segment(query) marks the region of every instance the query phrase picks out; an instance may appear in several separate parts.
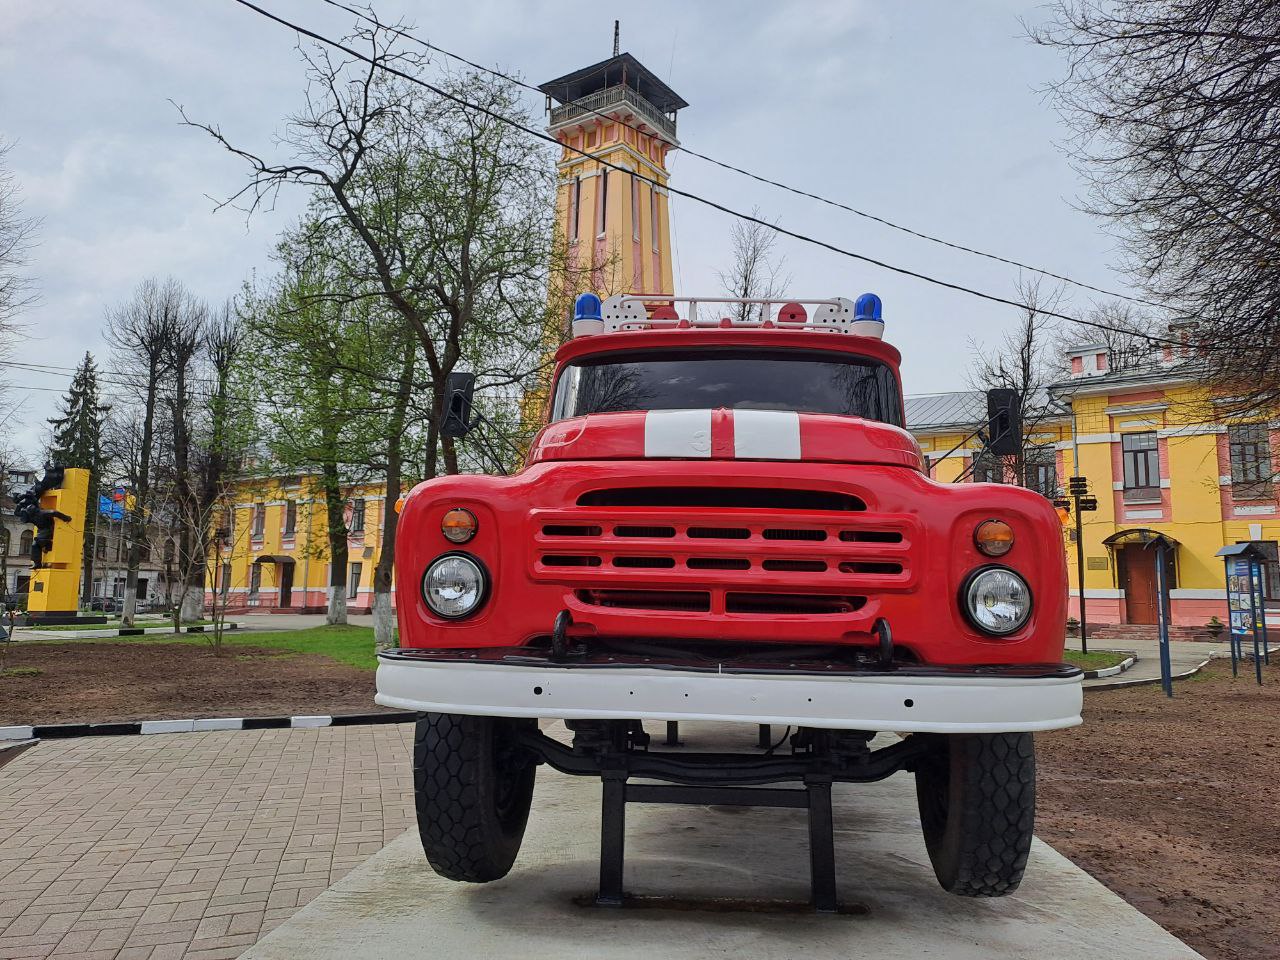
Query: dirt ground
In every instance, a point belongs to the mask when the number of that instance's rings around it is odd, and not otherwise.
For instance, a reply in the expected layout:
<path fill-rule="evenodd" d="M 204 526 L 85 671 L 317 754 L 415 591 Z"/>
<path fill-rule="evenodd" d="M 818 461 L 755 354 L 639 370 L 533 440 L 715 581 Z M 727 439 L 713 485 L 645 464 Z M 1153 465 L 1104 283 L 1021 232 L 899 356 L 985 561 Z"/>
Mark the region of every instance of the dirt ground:
<path fill-rule="evenodd" d="M 1088 692 L 1084 726 L 1037 736 L 1039 779 L 1038 834 L 1143 912 L 1213 960 L 1280 959 L 1280 919 L 1276 912 L 1277 880 L 1280 876 L 1280 660 L 1278 656 L 1258 688 L 1249 667 L 1233 682 L 1229 662 L 1217 661 L 1199 677 L 1178 683 L 1172 702 L 1155 686 Z M 318 656 L 255 648 L 236 648 L 219 657 L 201 646 L 170 644 L 91 644 L 71 642 L 14 645 L 6 662 L 9 669 L 37 668 L 39 674 L 0 677 L 0 724 L 131 720 L 205 716 L 266 716 L 373 712 L 374 674 Z"/>
<path fill-rule="evenodd" d="M 1083 727 L 1036 736 L 1039 770 L 1037 831 L 1040 836 L 1161 925 L 1213 960 L 1280 958 L 1280 915 L 1276 912 L 1280 865 L 1280 657 L 1275 656 L 1259 688 L 1250 663 L 1233 682 L 1229 661 L 1216 661 L 1199 677 L 1176 684 L 1174 700 L 1167 700 L 1157 686 L 1086 692 Z"/>
<path fill-rule="evenodd" d="M 373 703 L 374 674 L 315 655 L 302 655 L 250 647 L 236 647 L 216 657 L 210 649 L 197 645 L 68 642 L 12 645 L 4 666 L 18 675 L 0 676 L 0 725 L 92 722 L 199 717 L 238 717 L 381 712 Z M 39 674 L 22 676 L 23 668 L 37 668 Z"/>

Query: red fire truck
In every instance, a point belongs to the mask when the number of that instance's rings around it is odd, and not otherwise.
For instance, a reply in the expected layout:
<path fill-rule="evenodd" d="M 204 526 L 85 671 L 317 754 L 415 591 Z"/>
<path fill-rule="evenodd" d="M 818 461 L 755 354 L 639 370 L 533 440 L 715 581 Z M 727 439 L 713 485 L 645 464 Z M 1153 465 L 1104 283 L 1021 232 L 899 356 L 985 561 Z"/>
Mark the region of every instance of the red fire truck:
<path fill-rule="evenodd" d="M 1027 861 L 1034 816 L 1034 733 L 1080 723 L 1081 672 L 1062 662 L 1067 589 L 1059 519 L 1041 494 L 1009 485 L 935 483 L 904 420 L 897 350 L 883 341 L 880 298 L 763 301 L 581 295 L 577 301 L 573 338 L 558 351 L 548 417 L 518 474 L 445 476 L 417 485 L 403 502 L 396 566 L 401 649 L 380 656 L 377 703 L 420 712 L 413 760 L 418 819 L 425 854 L 436 872 L 458 881 L 489 882 L 509 872 L 522 841 L 538 766 L 603 778 L 601 903 L 622 903 L 623 805 L 627 802 L 768 804 L 809 809 L 814 906 L 835 908 L 830 786 L 914 773 L 924 837 L 939 883 L 956 895 L 999 896 L 1018 887 Z M 776 742 L 724 754 L 663 749 L 644 722 L 730 721 L 752 734 L 783 730 Z M 472 427 L 472 377 L 452 379 L 443 430 L 458 437 Z M 784 782 L 802 789 L 759 789 Z"/>

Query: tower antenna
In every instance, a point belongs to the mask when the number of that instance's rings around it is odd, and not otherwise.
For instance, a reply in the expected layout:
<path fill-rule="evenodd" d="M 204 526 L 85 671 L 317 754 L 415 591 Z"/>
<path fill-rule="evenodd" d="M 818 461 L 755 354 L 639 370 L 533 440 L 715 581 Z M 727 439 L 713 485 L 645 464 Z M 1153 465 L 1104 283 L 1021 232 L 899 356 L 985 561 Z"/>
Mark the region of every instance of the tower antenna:
<path fill-rule="evenodd" d="M 614 23 L 613 44 L 613 56 L 615 57 L 619 55 L 620 49 L 620 21 L 616 19 Z"/>

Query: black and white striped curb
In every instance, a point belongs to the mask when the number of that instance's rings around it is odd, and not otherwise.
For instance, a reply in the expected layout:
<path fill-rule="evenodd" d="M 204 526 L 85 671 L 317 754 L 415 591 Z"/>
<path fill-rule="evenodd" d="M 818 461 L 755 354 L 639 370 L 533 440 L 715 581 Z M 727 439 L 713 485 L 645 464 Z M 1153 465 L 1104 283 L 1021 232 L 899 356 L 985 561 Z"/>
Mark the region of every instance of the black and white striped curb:
<path fill-rule="evenodd" d="M 1083 679 L 1095 679 L 1108 677 L 1116 675 L 1129 669 L 1136 663 L 1138 659 L 1136 655 L 1131 655 L 1120 663 L 1110 667 L 1085 671 L 1083 675 Z"/>
<path fill-rule="evenodd" d="M 214 633 L 213 625 L 209 624 L 182 625 L 176 633 L 170 624 L 160 624 L 151 626 L 89 628 L 73 630 L 57 630 L 37 625 L 15 626 L 15 630 L 24 632 L 30 639 L 67 641 L 79 639 L 86 640 L 119 637 L 127 637 Z M 226 623 L 223 629 L 227 631 L 234 631 L 242 629 L 239 623 Z"/>
<path fill-rule="evenodd" d="M 1124 680 L 1102 685 L 1098 685 L 1087 689 L 1098 690 L 1112 690 L 1147 685 L 1159 684 L 1163 679 L 1159 676 L 1154 677 Z M 1188 678 L 1198 673 L 1216 658 L 1210 657 L 1203 660 L 1195 666 L 1182 672 L 1171 675 L 1171 680 L 1179 680 Z"/>
<path fill-rule="evenodd" d="M 15 740 L 71 738 L 75 737 L 141 735 L 239 730 L 276 729 L 280 728 L 309 729 L 337 726 L 401 723 L 414 721 L 418 715 L 412 712 L 399 711 L 387 713 L 336 715 L 309 715 L 274 717 L 222 718 L 155 720 L 130 722 L 0 726 L 0 741 Z"/>

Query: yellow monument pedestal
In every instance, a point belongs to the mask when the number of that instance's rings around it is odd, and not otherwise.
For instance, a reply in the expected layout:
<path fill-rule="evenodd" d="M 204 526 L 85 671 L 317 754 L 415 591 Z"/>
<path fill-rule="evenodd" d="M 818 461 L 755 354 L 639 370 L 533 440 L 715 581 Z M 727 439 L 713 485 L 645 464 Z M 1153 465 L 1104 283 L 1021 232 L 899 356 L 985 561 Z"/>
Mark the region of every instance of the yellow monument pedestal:
<path fill-rule="evenodd" d="M 84 531 L 89 485 L 89 470 L 77 468 L 65 468 L 61 487 L 46 491 L 40 498 L 40 505 L 43 510 L 60 512 L 70 520 L 52 519 L 52 544 L 43 551 L 41 566 L 32 572 L 28 598 L 28 621 L 57 622 L 75 619 L 78 615 L 80 582 L 82 576 Z M 36 537 L 41 535 L 37 528 Z"/>

